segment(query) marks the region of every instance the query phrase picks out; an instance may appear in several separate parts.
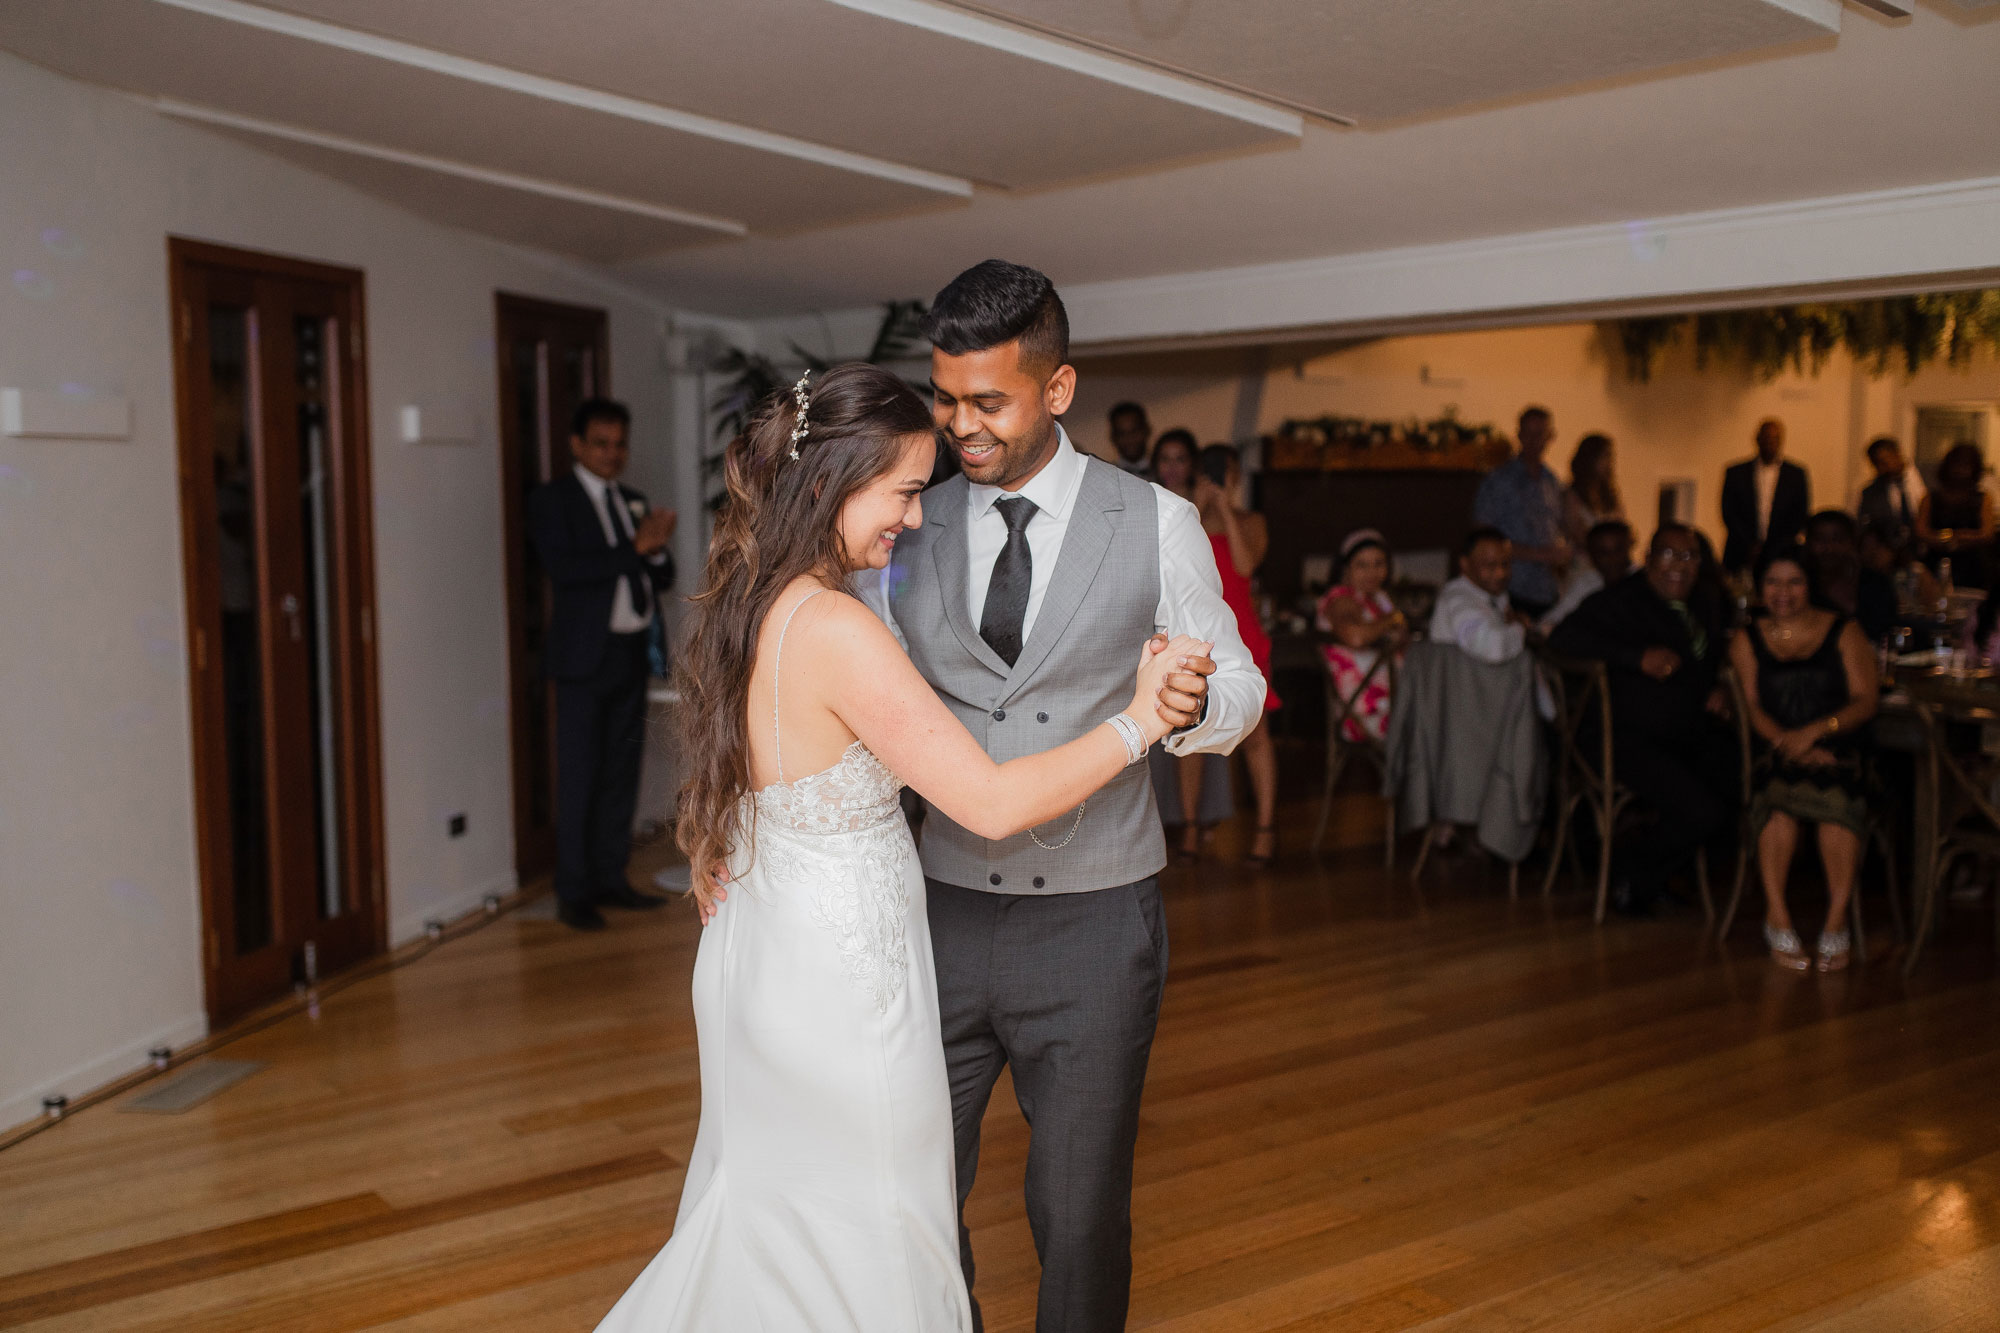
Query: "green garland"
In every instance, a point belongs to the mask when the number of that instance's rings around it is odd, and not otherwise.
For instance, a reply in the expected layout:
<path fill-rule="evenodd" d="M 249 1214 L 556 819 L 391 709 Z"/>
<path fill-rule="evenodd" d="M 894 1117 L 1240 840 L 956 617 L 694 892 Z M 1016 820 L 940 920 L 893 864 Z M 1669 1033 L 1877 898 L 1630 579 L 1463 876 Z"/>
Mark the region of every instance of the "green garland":
<path fill-rule="evenodd" d="M 1788 370 L 1816 376 L 1837 347 L 1878 374 L 1885 372 L 1895 357 L 1907 375 L 1936 360 L 1963 366 L 1981 349 L 2000 356 L 2000 288 L 1858 301 L 1717 311 L 1693 315 L 1633 318 L 1615 321 L 1629 379 L 1646 382 L 1659 351 L 1692 333 L 1697 366 L 1705 367 L 1711 359 L 1744 364 L 1765 382 Z"/>

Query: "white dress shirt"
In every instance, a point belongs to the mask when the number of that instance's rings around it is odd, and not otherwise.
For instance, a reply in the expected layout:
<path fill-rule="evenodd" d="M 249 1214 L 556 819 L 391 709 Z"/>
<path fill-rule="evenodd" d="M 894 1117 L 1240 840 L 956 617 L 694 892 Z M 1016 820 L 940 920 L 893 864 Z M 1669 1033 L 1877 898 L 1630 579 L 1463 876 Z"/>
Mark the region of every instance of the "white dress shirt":
<path fill-rule="evenodd" d="M 1233 611 L 1224 602 L 1212 545 L 1194 505 L 1152 483 L 1157 508 L 1160 596 L 1154 614 L 1155 630 L 1172 635 L 1189 635 L 1214 643 L 1205 717 L 1197 725 L 1168 737 L 1164 747 L 1174 753 L 1229 753 L 1262 715 L 1267 686 L 1242 641 Z M 1031 558 L 1031 583 L 1022 626 L 1022 642 L 1027 643 L 1057 563 L 1087 464 L 1058 425 L 1058 444 L 1049 462 L 1015 493 L 990 485 L 970 484 L 967 491 L 968 609 L 971 625 L 979 626 L 994 566 L 1007 538 L 1007 525 L 994 502 L 1011 494 L 1023 496 L 1038 506 L 1025 528 Z M 902 640 L 887 601 L 886 572 L 861 581 L 855 590 Z M 1140 645 L 1134 644 L 1133 664 L 1136 671 Z"/>
<path fill-rule="evenodd" d="M 1906 464 L 1896 481 L 1891 484 L 1891 491 L 1902 490 L 1903 502 L 1913 519 L 1928 492 L 1921 476 L 1914 467 Z M 1872 473 L 1855 487 L 1848 509 L 1854 513 L 1859 513 L 1862 493 L 1879 478 Z M 1982 489 L 1991 490 L 1990 481 L 1982 484 Z"/>
<path fill-rule="evenodd" d="M 628 506 L 621 492 L 613 496 L 611 483 L 578 464 L 574 468 L 575 475 L 584 488 L 598 517 L 607 545 L 618 546 L 618 537 L 612 525 L 617 523 L 628 540 L 635 538 L 636 532 Z M 652 612 L 650 605 L 643 615 L 633 607 L 628 580 L 620 577 L 615 588 L 610 617 L 610 630 L 615 633 L 634 633 L 645 630 L 651 624 Z M 659 565 L 665 557 L 663 552 L 641 557 L 652 564 Z"/>
<path fill-rule="evenodd" d="M 1449 580 L 1440 591 L 1430 621 L 1429 638 L 1453 644 L 1479 661 L 1494 664 L 1510 661 L 1524 650 L 1526 628 L 1508 615 L 1510 603 L 1506 593 L 1489 594 L 1462 575 Z"/>
<path fill-rule="evenodd" d="M 1756 483 L 1758 507 L 1758 535 L 1761 539 L 1768 534 L 1771 513 L 1779 477 L 1783 463 L 1782 459 L 1768 464 L 1759 459 L 1753 469 Z"/>

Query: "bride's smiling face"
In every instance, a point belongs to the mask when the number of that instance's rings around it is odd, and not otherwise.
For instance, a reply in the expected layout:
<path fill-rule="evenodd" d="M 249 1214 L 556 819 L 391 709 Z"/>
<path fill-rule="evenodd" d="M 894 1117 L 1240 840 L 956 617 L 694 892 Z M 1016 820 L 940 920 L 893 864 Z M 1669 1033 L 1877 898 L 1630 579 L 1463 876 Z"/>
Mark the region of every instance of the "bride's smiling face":
<path fill-rule="evenodd" d="M 895 465 L 846 500 L 838 524 L 850 571 L 887 566 L 897 536 L 905 529 L 922 525 L 921 493 L 929 482 L 935 461 L 936 437 L 927 432 L 909 436 Z"/>

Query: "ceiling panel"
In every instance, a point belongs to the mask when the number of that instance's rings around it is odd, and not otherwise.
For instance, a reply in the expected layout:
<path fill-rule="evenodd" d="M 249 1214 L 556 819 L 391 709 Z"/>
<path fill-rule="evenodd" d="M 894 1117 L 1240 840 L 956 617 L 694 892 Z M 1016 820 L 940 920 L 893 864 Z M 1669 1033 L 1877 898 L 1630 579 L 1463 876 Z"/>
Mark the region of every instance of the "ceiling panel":
<path fill-rule="evenodd" d="M 1290 133 L 825 0 L 565 0 L 558 10 L 543 0 L 265 0 L 271 7 L 523 70 L 998 185 L 1032 187 L 1196 157 L 1295 142 Z M 943 19 L 962 21 L 952 10 L 939 8 Z"/>
<path fill-rule="evenodd" d="M 1030 24 L 1320 113 L 1361 122 L 1395 119 L 1831 35 L 1838 30 L 1838 0 L 1380 0 L 1231 0 L 1225 4 L 1185 0 L 950 0 L 961 8 Z"/>
<path fill-rule="evenodd" d="M 72 77 L 413 152 L 736 220 L 759 230 L 783 232 L 960 203 L 936 191 L 627 119 L 220 20 L 147 0 L 0 0 L 0 46 Z"/>
<path fill-rule="evenodd" d="M 248 131 L 218 127 L 219 132 L 436 221 L 505 240 L 605 263 L 618 263 L 688 245 L 722 240 L 716 233 L 622 211 L 444 175 L 423 168 L 361 156 Z"/>

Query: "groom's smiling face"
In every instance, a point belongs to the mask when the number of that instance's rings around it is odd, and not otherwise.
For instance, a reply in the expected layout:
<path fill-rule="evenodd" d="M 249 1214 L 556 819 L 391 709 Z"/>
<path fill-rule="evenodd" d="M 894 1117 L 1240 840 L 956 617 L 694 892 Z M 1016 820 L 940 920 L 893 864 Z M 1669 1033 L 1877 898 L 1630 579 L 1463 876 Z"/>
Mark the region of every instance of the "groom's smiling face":
<path fill-rule="evenodd" d="M 1015 491 L 1039 471 L 1052 456 L 1057 438 L 1056 417 L 1068 409 L 1074 393 L 1075 373 L 1073 367 L 1023 364 L 1019 340 L 955 356 L 934 348 L 931 373 L 934 418 L 942 435 L 949 441 L 966 476 L 973 482 Z"/>

